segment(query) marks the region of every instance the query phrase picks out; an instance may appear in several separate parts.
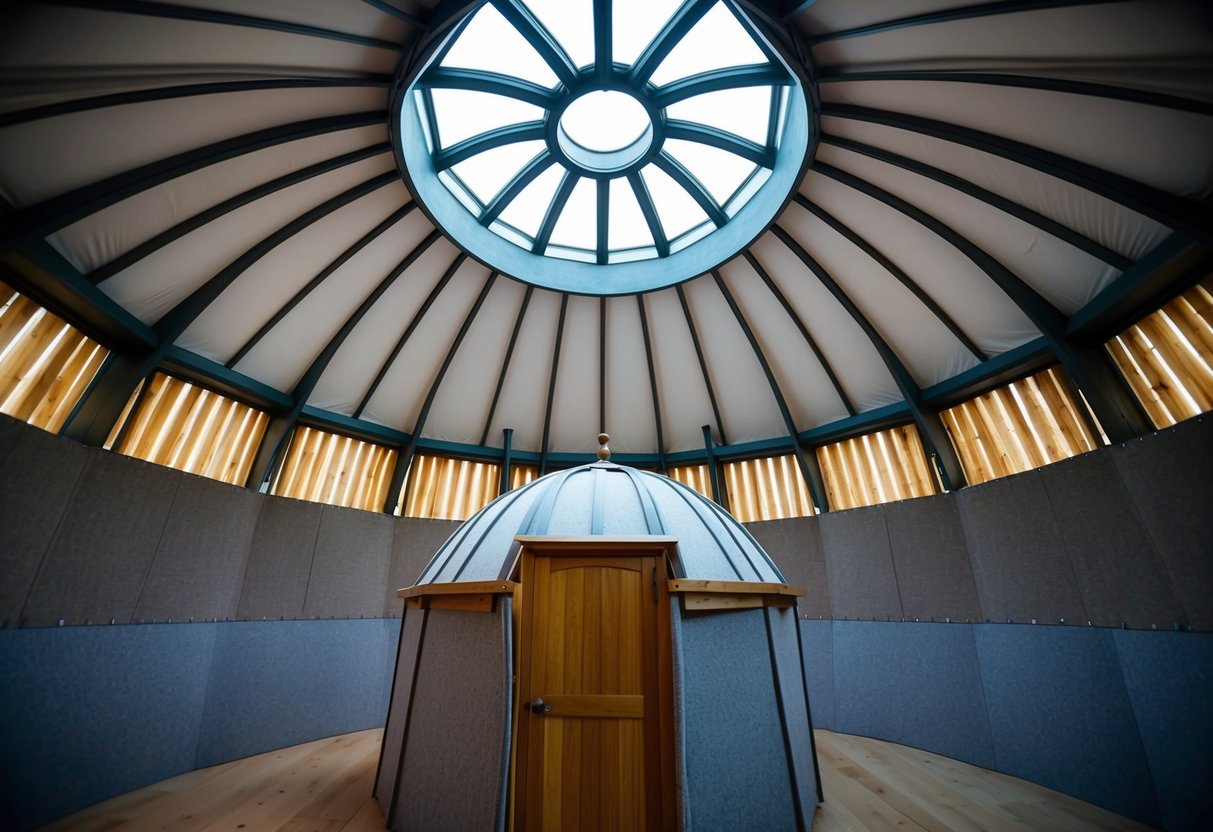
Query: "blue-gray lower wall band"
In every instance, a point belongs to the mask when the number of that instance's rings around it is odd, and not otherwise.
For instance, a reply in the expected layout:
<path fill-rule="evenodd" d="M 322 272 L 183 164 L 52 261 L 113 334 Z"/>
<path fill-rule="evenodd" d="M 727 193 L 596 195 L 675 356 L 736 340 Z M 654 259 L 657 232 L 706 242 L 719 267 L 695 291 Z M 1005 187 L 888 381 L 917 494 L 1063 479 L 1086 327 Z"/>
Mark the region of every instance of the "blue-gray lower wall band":
<path fill-rule="evenodd" d="M 399 621 L 389 619 L 128 625 L 0 630 L 0 775 L 0 829 L 27 830 L 94 803 L 193 769 L 319 738 L 382 725 L 387 694 L 384 668 L 394 657 Z"/>
<path fill-rule="evenodd" d="M 1209 691 L 1213 689 L 1213 634 L 1063 626 L 802 620 L 800 625 L 815 727 L 891 740 L 1022 777 L 1173 832 L 1193 832 L 1213 828 L 1213 764 L 1207 751 L 1213 747 L 1213 711 L 1209 707 Z"/>

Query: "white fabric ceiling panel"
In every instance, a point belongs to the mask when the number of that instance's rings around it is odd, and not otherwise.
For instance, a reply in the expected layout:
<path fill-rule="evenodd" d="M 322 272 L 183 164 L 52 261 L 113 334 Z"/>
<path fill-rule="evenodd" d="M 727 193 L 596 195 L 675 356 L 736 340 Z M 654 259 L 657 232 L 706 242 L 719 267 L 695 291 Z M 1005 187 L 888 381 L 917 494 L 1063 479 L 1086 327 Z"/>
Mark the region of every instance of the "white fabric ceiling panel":
<path fill-rule="evenodd" d="M 795 21 L 799 29 L 809 37 L 827 32 L 850 29 L 900 18 L 970 5 L 972 0 L 900 0 L 894 5 L 885 0 L 818 0 L 807 5 L 807 10 L 796 17 Z"/>
<path fill-rule="evenodd" d="M 497 408 L 490 425 L 489 435 L 494 444 L 500 444 L 503 429 L 514 428 L 513 447 L 521 451 L 541 451 L 542 433 L 561 298 L 559 293 L 536 289 L 529 304 L 514 352 L 510 359 Z"/>
<path fill-rule="evenodd" d="M 253 6 L 246 0 L 176 0 L 177 5 L 241 14 L 305 25 L 356 35 L 403 42 L 408 34 L 417 30 L 404 21 L 368 3 L 334 3 L 330 0 L 274 0 L 270 2 L 260 2 Z"/>
<path fill-rule="evenodd" d="M 1062 93 L 988 85 L 930 82 L 848 82 L 822 85 L 823 101 L 855 104 L 953 123 L 1027 144 L 1083 162 L 1181 196 L 1199 199 L 1213 190 L 1213 120 L 1206 116 L 1121 101 Z"/>
<path fill-rule="evenodd" d="M 378 285 L 435 229 L 420 210 L 414 210 L 343 264 L 283 318 L 234 368 L 278 389 L 292 391 L 307 368 Z M 307 344 L 309 349 L 299 349 L 301 344 Z"/>
<path fill-rule="evenodd" d="M 146 323 L 152 323 L 205 282 L 256 244 L 308 210 L 392 167 L 393 160 L 376 157 L 324 174 L 244 206 L 176 240 L 102 283 L 102 290 Z"/>
<path fill-rule="evenodd" d="M 658 447 L 652 393 L 639 310 L 635 295 L 607 299 L 606 431 L 611 437 L 611 448 L 618 452 L 653 453 Z"/>
<path fill-rule="evenodd" d="M 365 235 L 367 227 L 383 221 L 409 200 L 407 190 L 401 182 L 391 182 L 329 214 L 283 242 L 238 276 L 228 289 L 204 310 L 176 342 L 180 346 L 222 363 L 234 356 L 251 336 L 312 279 L 343 252 Z"/>
<path fill-rule="evenodd" d="M 942 308 L 986 355 L 998 354 L 1037 337 L 1039 333 L 1026 316 L 975 264 L 949 244 L 908 217 L 879 201 L 821 174 L 809 174 L 799 192 L 856 232 L 900 268 Z"/>
<path fill-rule="evenodd" d="M 746 317 L 773 372 L 799 431 L 849 416 L 846 406 L 837 393 L 826 372 L 790 316 L 748 261 L 740 257 L 723 266 L 720 271 L 731 293 Z"/>
<path fill-rule="evenodd" d="M 419 322 L 368 401 L 362 418 L 410 433 L 414 432 L 421 408 L 440 369 L 455 341 L 460 328 L 472 308 L 490 273 L 486 267 L 468 258 L 453 275 L 450 282 Z"/>
<path fill-rule="evenodd" d="M 441 440 L 480 445 L 493 393 L 496 388 L 505 355 L 526 289 L 521 283 L 498 276 L 480 312 L 461 345 L 436 396 L 424 430 L 425 436 Z M 496 448 L 503 445 L 503 436 L 499 432 L 485 436 L 485 443 Z"/>
<path fill-rule="evenodd" d="M 374 88 L 342 88 L 251 91 L 135 104 L 87 111 L 20 124 L 0 130 L 0 176 L 6 184 L 6 197 L 20 208 L 144 165 L 208 144 L 305 119 L 386 109 L 386 91 Z"/>
<path fill-rule="evenodd" d="M 370 388 L 377 373 L 387 359 L 415 313 L 448 267 L 455 261 L 459 251 L 444 238 L 437 241 L 415 260 L 360 320 L 335 354 L 308 400 L 308 404 L 346 415 L 351 415 Z"/>
<path fill-rule="evenodd" d="M 935 314 L 878 263 L 844 237 L 808 211 L 797 205 L 791 205 L 780 219 L 781 226 L 799 240 L 808 241 L 810 253 L 890 347 L 920 387 L 929 386 L 977 364 L 978 360 Z"/>
<path fill-rule="evenodd" d="M 869 182 L 910 203 L 942 222 L 992 256 L 1069 317 L 1121 274 L 1117 269 L 1043 231 L 984 202 L 922 176 L 844 149 L 823 144 L 818 153 L 818 159 L 862 177 Z"/>
<path fill-rule="evenodd" d="M 670 453 L 703 449 L 702 425 L 710 425 L 716 443 L 720 441 L 719 432 L 692 338 L 676 290 L 669 289 L 643 296 L 650 327 L 650 333 L 662 415 L 666 450 Z"/>
<path fill-rule="evenodd" d="M 725 434 L 730 444 L 734 444 L 789 435 L 776 405 L 774 397 L 761 365 L 724 297 L 711 276 L 703 276 L 684 285 L 688 303 L 709 371 L 710 378 L 721 413 Z"/>
<path fill-rule="evenodd" d="M 1113 201 L 1045 173 L 989 153 L 909 131 L 861 121 L 826 116 L 822 120 L 822 129 L 827 134 L 854 140 L 902 155 L 951 173 L 1053 220 L 1129 258 L 1140 258 L 1171 233 L 1167 227 Z"/>
<path fill-rule="evenodd" d="M 901 400 L 901 396 L 891 375 L 865 333 L 822 283 L 783 242 L 767 233 L 750 248 L 821 346 L 826 361 L 830 364 L 857 412 L 862 412 Z"/>
<path fill-rule="evenodd" d="M 591 453 L 597 449 L 596 437 L 599 431 L 599 381 L 600 335 L 599 312 L 600 299 L 586 296 L 570 296 L 567 310 L 553 403 L 550 433 L 550 446 L 566 450 Z"/>
<path fill-rule="evenodd" d="M 1202 22 L 1202 4 L 1175 0 L 1144 0 L 1132 3 L 1120 2 L 994 15 L 896 29 L 867 36 L 827 41 L 813 48 L 812 54 L 819 67 L 845 63 L 852 69 L 911 65 L 919 69 L 963 66 L 968 69 L 1054 66 L 1071 62 L 1097 63 L 1111 59 L 1147 62 L 1200 53 L 1206 48 L 1207 20 Z M 905 16 L 898 3 L 896 12 L 885 18 Z"/>
<path fill-rule="evenodd" d="M 162 71 L 177 72 L 194 65 L 206 73 L 222 65 L 232 74 L 338 75 L 356 72 L 392 73 L 401 53 L 342 41 L 253 28 L 73 8 L 27 4 L 0 29 L 0 52 L 5 67 L 87 67 L 91 74 L 159 76 Z"/>
<path fill-rule="evenodd" d="M 215 164 L 134 195 L 65 228 L 49 239 L 80 271 L 87 273 L 107 263 L 160 233 L 224 201 L 289 173 L 387 140 L 387 129 L 381 125 L 340 131 L 284 144 L 243 155 Z"/>
<path fill-rule="evenodd" d="M 255 201 L 177 239 L 103 282 L 100 288 L 146 323 L 153 323 L 250 248 L 303 213 L 385 170 L 385 160 L 376 158 L 328 172 L 273 195 Z"/>

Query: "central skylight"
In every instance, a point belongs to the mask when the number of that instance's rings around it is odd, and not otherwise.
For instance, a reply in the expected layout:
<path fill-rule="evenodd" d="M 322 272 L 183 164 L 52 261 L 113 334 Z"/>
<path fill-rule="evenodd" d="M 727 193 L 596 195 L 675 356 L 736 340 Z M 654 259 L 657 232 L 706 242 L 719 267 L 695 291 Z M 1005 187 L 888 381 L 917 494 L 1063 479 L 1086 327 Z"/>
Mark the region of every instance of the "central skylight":
<path fill-rule="evenodd" d="M 553 288 L 600 295 L 642 291 L 685 280 L 720 264 L 761 232 L 795 186 L 808 137 L 807 110 L 799 81 L 741 11 L 728 0 L 490 0 L 467 16 L 428 59 L 401 103 L 401 152 L 415 191 L 444 230 L 479 259 L 519 279 Z"/>

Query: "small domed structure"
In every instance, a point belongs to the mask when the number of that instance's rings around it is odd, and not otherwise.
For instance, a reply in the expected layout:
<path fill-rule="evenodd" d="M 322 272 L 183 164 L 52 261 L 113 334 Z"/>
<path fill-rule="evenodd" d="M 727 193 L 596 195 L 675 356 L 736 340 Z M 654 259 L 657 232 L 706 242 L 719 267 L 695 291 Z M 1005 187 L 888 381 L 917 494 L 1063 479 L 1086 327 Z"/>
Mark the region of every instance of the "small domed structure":
<path fill-rule="evenodd" d="M 576 829 L 808 829 L 820 794 L 795 610 L 796 594 L 749 532 L 715 503 L 673 479 L 610 462 L 605 435 L 599 462 L 547 475 L 502 496 L 465 522 L 437 552 L 412 587 L 399 591 L 406 602 L 392 696 L 375 792 L 392 829 L 543 830 Z"/>
<path fill-rule="evenodd" d="M 676 558 L 671 559 L 675 577 L 705 580 L 784 583 L 779 570 L 745 528 L 711 500 L 674 479 L 608 462 L 602 461 L 548 475 L 501 496 L 464 523 L 431 560 L 418 578 L 417 584 L 505 579 L 512 575 L 519 546 L 513 545 L 516 536 L 596 536 L 675 535 L 678 539 Z"/>

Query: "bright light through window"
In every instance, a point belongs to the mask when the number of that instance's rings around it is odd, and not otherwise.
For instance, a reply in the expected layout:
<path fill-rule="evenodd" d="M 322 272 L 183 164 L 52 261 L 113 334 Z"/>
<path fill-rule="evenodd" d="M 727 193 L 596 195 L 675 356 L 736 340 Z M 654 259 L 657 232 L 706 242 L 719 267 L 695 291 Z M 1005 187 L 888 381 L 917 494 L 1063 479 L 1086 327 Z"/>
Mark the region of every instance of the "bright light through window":
<path fill-rule="evenodd" d="M 585 148 L 596 151 L 607 152 L 619 150 L 634 142 L 650 124 L 650 120 L 643 106 L 632 96 L 617 91 L 594 91 L 577 98 L 565 110 L 561 118 L 561 124 L 573 140 Z"/>
<path fill-rule="evenodd" d="M 595 7 L 593 0 L 494 0 L 480 7 L 413 82 L 417 93 L 406 97 L 429 142 L 433 133 L 433 174 L 481 226 L 529 254 L 603 265 L 673 256 L 742 215 L 746 203 L 761 193 L 781 157 L 780 135 L 768 128 L 773 115 L 782 129 L 789 97 L 778 91 L 800 83 L 732 6 L 720 0 L 619 0 Z M 609 29 L 609 38 L 598 44 L 596 37 Z M 610 15 L 596 25 L 595 13 Z M 803 144 L 784 155 L 800 155 Z"/>

